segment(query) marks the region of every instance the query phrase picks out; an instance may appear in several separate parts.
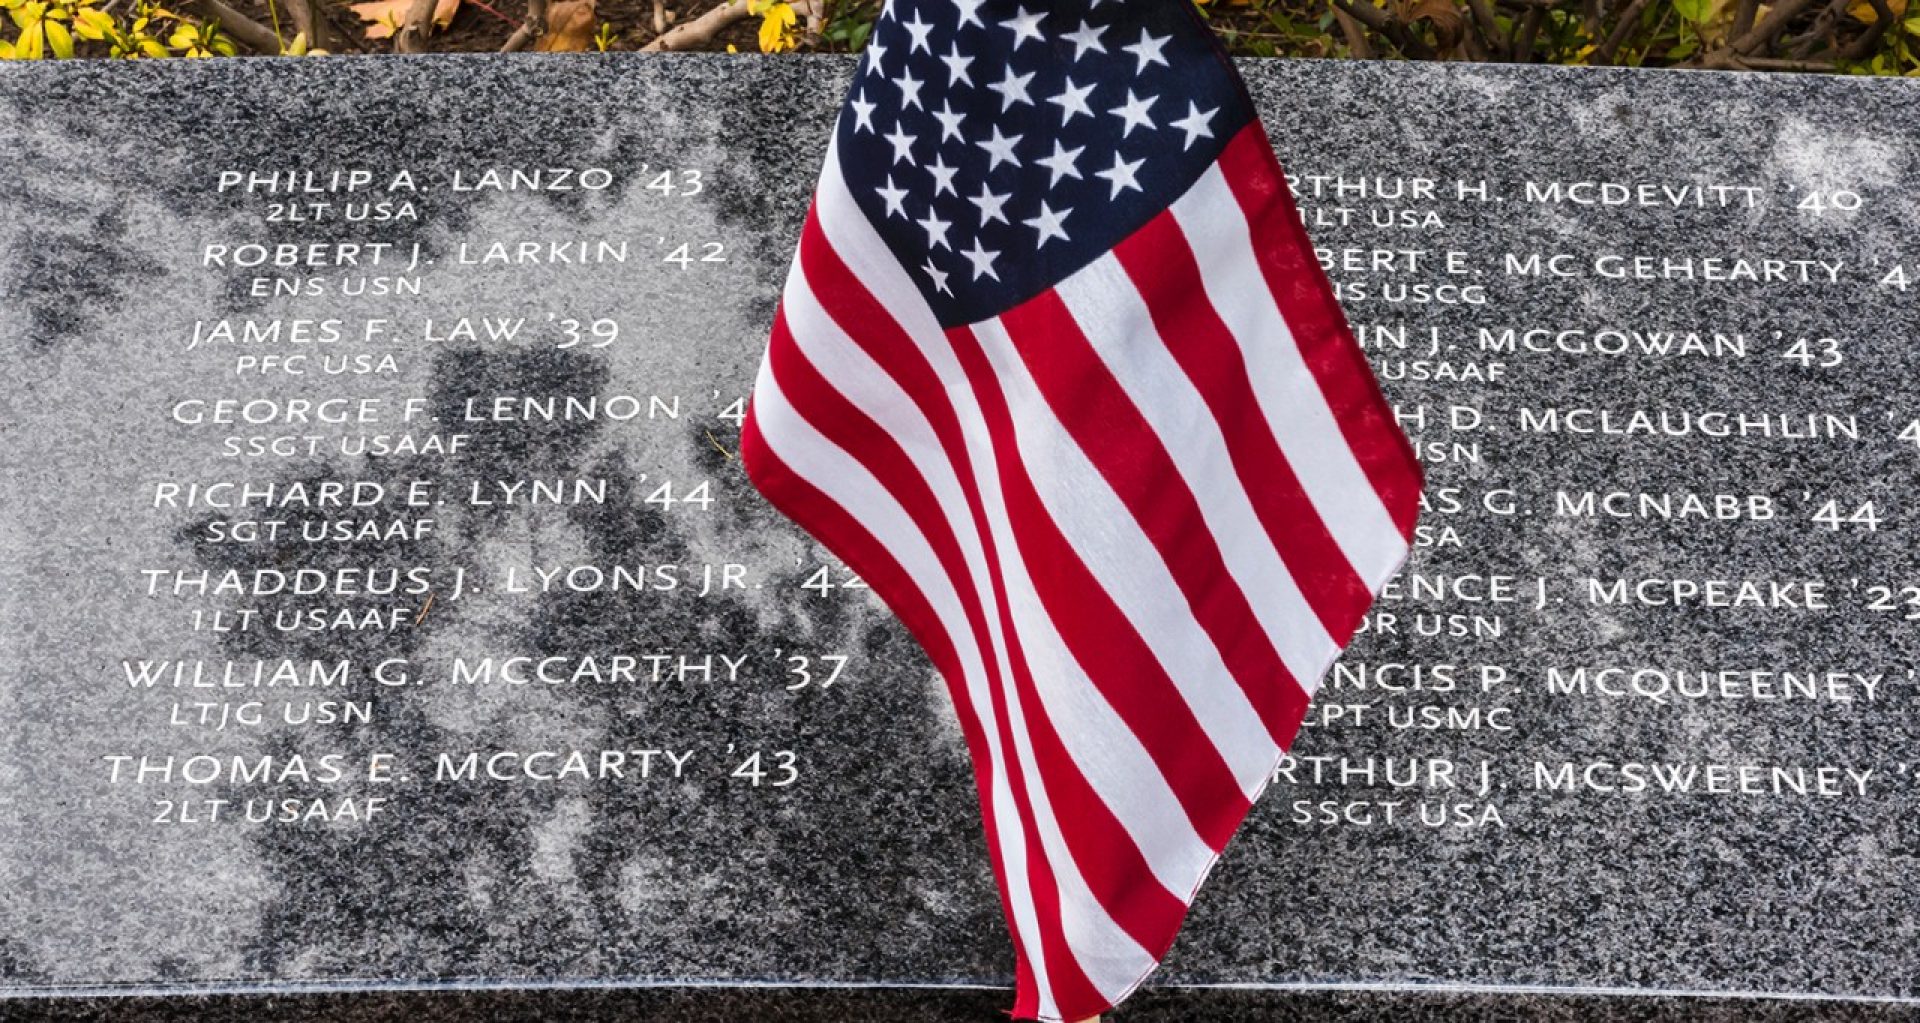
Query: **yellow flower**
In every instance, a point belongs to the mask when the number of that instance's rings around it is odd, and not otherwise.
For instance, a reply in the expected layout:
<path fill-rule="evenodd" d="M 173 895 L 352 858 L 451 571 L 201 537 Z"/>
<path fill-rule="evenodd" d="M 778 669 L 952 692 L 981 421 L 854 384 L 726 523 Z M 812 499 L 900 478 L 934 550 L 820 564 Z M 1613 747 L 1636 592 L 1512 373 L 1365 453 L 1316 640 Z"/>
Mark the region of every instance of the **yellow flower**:
<path fill-rule="evenodd" d="M 772 53 L 791 51 L 797 47 L 797 37 L 795 29 L 797 21 L 796 13 L 791 5 L 785 2 L 776 2 L 769 5 L 761 12 L 763 18 L 758 35 L 760 47 L 763 52 Z"/>

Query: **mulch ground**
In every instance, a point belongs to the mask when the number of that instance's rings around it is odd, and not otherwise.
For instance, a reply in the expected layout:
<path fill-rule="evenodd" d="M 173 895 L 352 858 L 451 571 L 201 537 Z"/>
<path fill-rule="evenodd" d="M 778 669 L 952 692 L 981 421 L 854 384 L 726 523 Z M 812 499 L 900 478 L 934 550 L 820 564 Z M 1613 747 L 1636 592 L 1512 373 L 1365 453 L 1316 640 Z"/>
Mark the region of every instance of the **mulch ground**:
<path fill-rule="evenodd" d="M 435 32 L 428 44 L 434 52 L 496 52 L 519 25 L 525 11 L 525 0 L 464 0 L 449 27 Z M 613 50 L 638 50 L 659 35 L 653 29 L 653 0 L 598 0 L 595 13 L 597 22 L 611 27 Z M 335 25 L 352 34 L 352 45 L 334 47 L 341 52 L 391 52 L 391 39 L 367 40 L 361 35 L 366 23 L 348 9 L 346 0 L 328 0 Z M 757 52 L 758 18 L 749 18 L 722 32 L 707 49 L 724 52 L 730 44 L 743 52 Z M 723 4 L 725 0 L 695 0 L 691 3 L 667 5 L 676 16 L 668 27 L 684 22 Z M 1251 10 L 1222 6 L 1212 12 L 1217 26 L 1225 31 L 1241 21 L 1253 26 L 1259 22 Z M 232 5 L 264 24 L 273 24 L 269 0 L 237 0 Z"/>
<path fill-rule="evenodd" d="M 434 52 L 497 52 L 518 26 L 525 13 L 525 0 L 463 0 L 449 27 L 435 32 L 428 44 Z M 597 0 L 595 21 L 610 24 L 613 37 L 610 50 L 636 50 L 654 40 L 652 0 Z M 362 36 L 366 23 L 343 2 L 327 3 L 336 27 L 352 34 L 349 45 L 333 47 L 338 52 L 391 52 L 391 39 L 369 40 Z M 757 19 L 749 18 L 722 33 L 710 49 L 724 51 L 730 43 L 743 51 L 757 51 Z M 273 13 L 267 0 L 238 0 L 231 5 L 265 25 L 273 25 Z M 668 27 L 722 5 L 725 0 L 702 0 L 683 7 L 668 6 L 679 15 Z M 284 10 L 279 13 L 283 27 L 287 22 Z"/>

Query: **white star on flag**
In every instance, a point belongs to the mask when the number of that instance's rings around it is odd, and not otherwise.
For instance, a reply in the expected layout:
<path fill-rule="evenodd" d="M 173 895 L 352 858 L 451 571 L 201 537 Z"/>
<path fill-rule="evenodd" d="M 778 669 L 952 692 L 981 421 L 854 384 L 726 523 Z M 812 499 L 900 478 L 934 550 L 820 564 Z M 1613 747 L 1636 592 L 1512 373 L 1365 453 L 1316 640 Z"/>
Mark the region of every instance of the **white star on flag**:
<path fill-rule="evenodd" d="M 1001 94 L 1003 101 L 1003 111 L 1011 108 L 1017 104 L 1031 104 L 1031 99 L 1028 90 L 1028 84 L 1034 77 L 1034 72 L 1019 76 L 1010 66 L 1001 82 L 988 85 L 990 89 Z"/>
<path fill-rule="evenodd" d="M 961 254 L 971 262 L 975 280 L 985 277 L 997 279 L 998 275 L 993 268 L 994 258 L 1000 254 L 996 251 L 987 250 L 980 244 L 980 240 L 976 237 L 972 249 Z"/>
<path fill-rule="evenodd" d="M 1075 61 L 1083 58 L 1089 51 L 1101 53 L 1107 52 L 1101 40 L 1104 30 L 1083 20 L 1079 28 L 1074 32 L 1065 34 L 1062 38 L 1073 43 L 1075 47 Z"/>
<path fill-rule="evenodd" d="M 1117 198 L 1124 189 L 1141 190 L 1137 178 L 1138 171 L 1144 164 L 1144 159 L 1127 162 L 1116 152 L 1112 168 L 1096 172 L 1096 176 L 1107 180 L 1111 183 L 1112 191 L 1110 198 Z"/>
<path fill-rule="evenodd" d="M 1109 112 L 1123 120 L 1122 137 L 1128 137 L 1138 126 L 1151 130 L 1157 127 L 1146 114 L 1157 98 L 1150 96 L 1142 98 L 1135 95 L 1132 89 L 1127 89 L 1126 102 L 1121 106 L 1115 108 Z"/>
<path fill-rule="evenodd" d="M 1031 12 L 1024 8 L 1002 25 L 1014 33 L 1013 49 L 1017 51 L 1022 44 L 1028 41 L 1044 42 L 1044 37 L 1038 26 L 1045 16 L 1045 11 Z"/>
<path fill-rule="evenodd" d="M 1094 85 L 1077 86 L 1070 77 L 1065 83 L 1061 92 L 1047 101 L 1061 107 L 1063 123 L 1070 123 L 1075 115 L 1086 115 L 1091 117 L 1093 113 L 1086 101 L 1094 89 Z"/>
<path fill-rule="evenodd" d="M 912 146 L 915 140 L 913 136 L 903 131 L 897 125 L 894 131 L 885 136 L 893 147 L 893 159 L 895 163 L 909 162 L 913 159 L 912 152 Z"/>
<path fill-rule="evenodd" d="M 1190 111 L 1187 117 L 1172 123 L 1172 127 L 1178 128 L 1185 133 L 1184 148 L 1190 149 L 1198 138 L 1213 138 L 1213 133 L 1209 125 L 1217 110 L 1200 111 L 1197 104 L 1190 104 Z"/>
<path fill-rule="evenodd" d="M 1044 199 L 1040 204 L 1040 210 L 1037 216 L 1025 221 L 1027 226 L 1035 228 L 1038 233 L 1037 247 L 1044 247 L 1048 241 L 1056 238 L 1062 241 L 1068 241 L 1069 237 L 1063 226 L 1064 221 L 1072 209 L 1065 209 L 1055 212 Z"/>
<path fill-rule="evenodd" d="M 1077 147 L 1068 151 L 1059 141 L 1055 140 L 1053 153 L 1049 156 L 1036 161 L 1039 165 L 1047 167 L 1052 175 L 1050 186 L 1057 186 L 1063 177 L 1078 178 L 1082 177 L 1074 164 L 1086 147 Z"/>
<path fill-rule="evenodd" d="M 984 183 L 979 194 L 969 198 L 971 202 L 980 209 L 982 224 L 997 221 L 1003 223 L 1008 222 L 1003 210 L 1007 201 L 1011 198 L 1010 194 L 994 194 Z"/>
<path fill-rule="evenodd" d="M 952 44 L 947 55 L 940 59 L 947 69 L 949 77 L 949 85 L 957 84 L 972 85 L 972 80 L 968 71 L 973 59 L 961 53 L 957 42 Z"/>
<path fill-rule="evenodd" d="M 998 168 L 1003 162 L 1019 167 L 1021 162 L 1014 154 L 1014 146 L 1021 140 L 1022 136 L 1016 135 L 1009 138 L 1003 135 L 999 126 L 995 125 L 992 130 L 994 137 L 977 141 L 975 145 L 986 151 L 990 156 L 989 171 Z"/>
<path fill-rule="evenodd" d="M 1155 38 L 1150 36 L 1147 31 L 1143 30 L 1139 42 L 1122 48 L 1127 52 L 1133 53 L 1139 61 L 1137 72 L 1143 72 L 1152 64 L 1166 65 L 1167 61 L 1162 52 L 1168 41 L 1168 37 Z"/>
<path fill-rule="evenodd" d="M 877 106 L 875 103 L 863 100 L 857 93 L 850 101 L 850 105 L 855 112 L 857 123 L 857 130 L 871 132 L 875 130 L 872 121 L 872 115 Z"/>

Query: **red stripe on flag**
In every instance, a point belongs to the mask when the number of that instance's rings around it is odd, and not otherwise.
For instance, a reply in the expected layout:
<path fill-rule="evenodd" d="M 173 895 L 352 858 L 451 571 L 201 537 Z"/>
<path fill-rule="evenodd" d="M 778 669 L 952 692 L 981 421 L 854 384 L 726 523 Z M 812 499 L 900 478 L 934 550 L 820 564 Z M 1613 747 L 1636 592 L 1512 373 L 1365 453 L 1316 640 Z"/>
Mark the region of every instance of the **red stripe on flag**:
<path fill-rule="evenodd" d="M 1281 168 L 1260 122 L 1255 120 L 1230 141 L 1217 161 L 1251 228 L 1254 249 L 1269 288 L 1354 455 L 1403 537 L 1409 540 L 1418 515 L 1422 470 L 1358 344 L 1315 256 L 1313 245 L 1300 219 Z"/>
<path fill-rule="evenodd" d="M 1249 806 L 1232 771 L 1140 634 L 1098 582 L 1051 517 L 1019 458 L 1010 413 L 991 366 L 971 331 L 961 328 L 948 332 L 977 397 L 996 453 L 1001 484 L 1017 545 L 1026 559 L 1036 589 L 1066 647 L 1113 708 L 1147 750 L 1204 841 L 1215 851 L 1222 849 Z"/>
<path fill-rule="evenodd" d="M 960 600 L 972 637 L 951 637 L 951 642 L 971 641 L 980 653 L 992 688 L 1001 684 L 980 602 L 967 574 L 959 543 L 932 490 L 917 467 L 893 437 L 848 400 L 819 373 L 793 339 L 784 311 L 777 313 L 766 358 L 782 395 L 816 430 L 862 464 L 902 506 L 934 552 Z M 990 786 L 992 763 L 964 676 L 941 668 L 976 764 L 984 813 L 991 818 Z M 808 519 L 795 519 L 812 529 Z"/>
<path fill-rule="evenodd" d="M 815 297 L 836 323 L 910 395 L 933 427 L 943 449 L 963 483 L 973 477 L 959 422 L 945 394 L 937 372 L 885 306 L 872 296 L 834 250 L 819 223 L 817 207 L 809 211 L 803 230 L 798 259 Z M 990 536 L 976 514 L 977 528 L 984 539 Z"/>
<path fill-rule="evenodd" d="M 1171 213 L 1162 213 L 1116 248 L 1115 255 L 1147 306 L 1161 340 L 1199 392 L 1221 430 L 1235 472 L 1271 542 L 1335 643 L 1344 644 L 1372 602 L 1372 594 L 1347 560 L 1293 470 L 1261 409 L 1241 347 L 1209 300 L 1195 254 Z"/>
<path fill-rule="evenodd" d="M 1051 567 L 1071 576 L 1067 561 L 1084 574 L 1076 557 L 1059 534 L 1019 465 L 1017 450 L 1012 446 L 1011 420 L 992 370 L 970 332 L 961 328 L 948 332 L 988 425 L 1008 514 L 1020 550 L 1034 568 Z M 1170 946 L 1186 907 L 1176 897 L 1171 908 L 1156 898 L 1143 905 L 1137 895 L 1130 899 L 1113 890 L 1092 889 L 1115 921 L 1157 958 Z M 1048 939 L 1058 938 L 1059 953 L 1051 943 L 1047 949 L 1047 962 L 1056 1005 L 1062 1017 L 1071 1020 L 1097 1015 L 1109 1008 L 1112 1002 L 1089 983 L 1067 944 L 1063 930 L 1057 927 L 1043 930 Z M 1064 613 L 1058 601 L 1047 601 L 1046 585 L 1037 576 L 1034 581 L 1071 651 L 1075 645 L 1069 635 L 1078 631 L 1072 614 Z M 1113 865 L 1090 861 L 1095 870 L 1081 872 L 1091 888 L 1099 877 L 1104 888 L 1119 875 Z M 1035 560 L 1030 541 L 1036 534 L 1049 534 L 1058 545 L 1051 560 Z M 1098 585 L 1087 575 L 1078 598 L 1083 605 L 1108 603 Z M 1115 677 L 1075 650 L 1075 655 L 1092 679 Z M 1238 811 L 1227 815 L 1224 834 L 1227 838 L 1248 807 L 1243 798 Z M 1228 772 L 1212 793 L 1227 791 L 1239 797 L 1238 785 Z M 1162 890 L 1141 860 L 1133 867 L 1151 888 Z M 1225 771 L 1225 767 L 1203 735 L 1196 736 L 1200 747 Z M 1175 773 L 1167 778 L 1178 794 L 1188 779 Z M 1074 970 L 1064 980 L 1056 971 L 1063 958 Z M 1215 832 L 1196 819 L 1196 829 L 1211 842 Z M 1162 717 L 1177 717 L 1169 706 L 1162 709 Z M 1136 653 L 1153 663 L 1141 643 Z M 1119 627 L 1132 631 L 1114 609 Z M 1114 708 L 1125 720 L 1128 712 L 1118 703 Z M 1189 758 L 1205 762 L 1204 754 Z M 1172 767 L 1178 772 L 1184 765 L 1176 762 Z M 1105 806 L 1095 796 L 1092 805 Z M 1137 855 L 1130 843 L 1125 847 Z"/>
<path fill-rule="evenodd" d="M 1056 293 L 1048 290 L 999 318 L 1055 416 L 1128 508 L 1165 563 L 1199 622 L 1277 744 L 1285 744 L 1296 733 L 1308 699 L 1288 670 L 1229 570 L 1215 538 L 1206 526 L 1199 503 L 1158 436 L 1100 358 Z M 1344 558 L 1329 538 L 1323 551 L 1297 541 L 1281 552 L 1311 602 L 1314 588 L 1305 581 L 1352 575 Z"/>
<path fill-rule="evenodd" d="M 1009 510 L 1018 543 L 1024 550 L 1030 541 L 1020 536 L 1024 520 L 1028 535 L 1049 553 L 1043 559 L 1028 559 L 1033 567 L 1052 565 L 1069 579 L 1034 576 L 1043 601 L 1050 609 L 1065 604 L 1073 613 L 1052 618 L 1076 659 L 1147 750 L 1189 814 L 1199 834 L 1216 851 L 1223 847 L 1239 815 L 1228 810 L 1210 811 L 1217 785 L 1239 792 L 1232 769 L 1217 752 L 1175 686 L 1159 669 L 1151 651 L 1104 592 L 1034 496 L 1029 506 L 1040 514 L 1030 520 Z M 931 423 L 968 496 L 998 589 L 998 563 L 956 414 L 937 375 L 914 342 L 843 264 L 810 214 L 800 247 L 803 269 L 815 295 L 836 322 L 908 393 Z M 1118 689 L 1103 681 L 1137 676 L 1141 671 L 1154 674 L 1153 683 Z M 1079 625 L 1077 643 L 1068 633 L 1069 625 Z M 968 334 L 961 348 L 977 344 Z"/>
<path fill-rule="evenodd" d="M 968 499 L 992 577 L 1012 661 L 1018 650 L 1004 596 L 997 557 L 972 478 L 972 472 L 957 419 L 935 372 L 913 341 L 841 260 L 810 211 L 799 251 L 803 272 L 815 296 L 832 319 L 912 397 L 934 429 Z M 1039 920 L 1049 984 L 1057 1000 L 1071 998 L 1095 1014 L 1107 1004 L 1089 982 L 1067 947 L 1060 920 L 1057 888 L 1033 823 L 1034 818 L 1017 761 L 1000 686 L 990 685 L 1009 782 L 1027 838 L 1029 864 L 1028 879 Z M 983 746 L 973 746 L 976 777 L 986 756 Z M 1035 994 L 1019 1005 L 1015 1012 L 1036 1012 Z M 1016 988 L 1030 994 L 1036 989 L 1030 977 Z M 1036 705 L 1029 714 L 1029 721 L 1045 717 Z M 1021 970 L 1030 970 L 1027 954 L 1018 957 Z M 982 803 L 991 800 L 982 778 Z M 1015 660 L 1015 672 L 1024 672 L 1024 663 Z M 1009 927 L 1018 937 L 1009 913 Z"/>
<path fill-rule="evenodd" d="M 920 588 L 880 542 L 848 511 L 781 461 L 764 439 L 750 410 L 742 426 L 741 457 L 750 479 L 775 508 L 804 527 L 865 580 L 909 629 L 948 681 L 965 678 L 953 642 Z M 1065 950 L 1052 876 L 1034 830 L 1030 809 L 1022 804 L 1016 813 L 1027 844 L 1026 873 L 1035 903 L 1050 986 L 1058 986 L 1056 977 L 1079 978 L 1079 987 L 1092 991 L 1069 954 L 1066 964 L 1055 960 Z M 1015 1012 L 1038 1014 L 1037 985 L 1027 950 L 1014 923 L 1005 882 L 1007 867 L 996 839 L 989 784 L 983 783 L 981 801 L 989 840 L 988 845 L 1016 953 L 1017 990 L 1026 994 L 1017 1001 Z M 977 780 L 982 777 L 985 745 L 977 720 L 966 714 L 961 720 L 970 749 L 975 750 L 974 765 Z M 1018 784 L 1009 785 L 1018 796 Z"/>
<path fill-rule="evenodd" d="M 1061 830 L 1085 880 L 1117 922 L 1144 945 L 1176 928 L 1185 908 L 1180 899 L 1159 884 L 1132 838 L 1097 794 L 1072 759 L 1041 702 L 1016 635 L 997 560 L 989 557 L 988 564 L 1016 693 L 1044 786 Z M 957 538 L 924 476 L 890 434 L 833 387 L 803 355 L 783 314 L 776 318 L 768 357 L 775 379 L 790 402 L 821 433 L 864 465 L 907 511 L 934 550 L 962 602 L 993 687 L 1004 686 L 979 599 Z M 962 720 L 973 715 L 961 679 L 948 679 Z M 974 748 L 976 758 L 988 756 L 983 746 Z"/>
<path fill-rule="evenodd" d="M 838 503 L 786 466 L 766 443 L 754 418 L 749 414 L 742 427 L 740 456 L 750 479 L 776 509 L 803 526 L 852 569 L 906 623 L 950 685 L 966 744 L 983 755 L 976 760 L 976 772 L 986 776 L 982 795 L 983 813 L 990 836 L 996 826 L 990 800 L 984 795 L 990 788 L 991 761 L 985 757 L 984 735 L 963 686 L 964 677 L 953 641 L 918 585 L 875 537 Z M 988 843 L 997 862 L 998 844 Z"/>
<path fill-rule="evenodd" d="M 771 505 L 812 534 L 866 582 L 911 631 L 953 690 L 957 707 L 967 708 L 958 716 L 967 746 L 975 752 L 974 769 L 980 784 L 983 817 L 996 878 L 1000 880 L 1003 911 L 1017 949 L 1021 941 L 1018 929 L 1013 925 L 994 813 L 990 797 L 990 764 L 980 723 L 956 680 L 964 679 L 956 649 L 935 611 L 915 581 L 874 536 L 842 506 L 788 467 L 766 442 L 750 409 L 741 430 L 740 458 L 750 480 Z"/>

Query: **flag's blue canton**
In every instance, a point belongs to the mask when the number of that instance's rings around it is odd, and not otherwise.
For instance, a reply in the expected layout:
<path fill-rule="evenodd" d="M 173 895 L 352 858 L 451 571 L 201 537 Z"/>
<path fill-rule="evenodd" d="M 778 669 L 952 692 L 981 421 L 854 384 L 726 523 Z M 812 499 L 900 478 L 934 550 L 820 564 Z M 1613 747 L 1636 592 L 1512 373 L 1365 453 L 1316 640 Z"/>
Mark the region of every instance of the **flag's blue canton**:
<path fill-rule="evenodd" d="M 871 37 L 837 128 L 840 166 L 854 196 L 947 327 L 977 322 L 1041 293 L 1112 248 L 1181 196 L 1253 115 L 1244 87 L 1188 0 L 890 0 Z"/>

